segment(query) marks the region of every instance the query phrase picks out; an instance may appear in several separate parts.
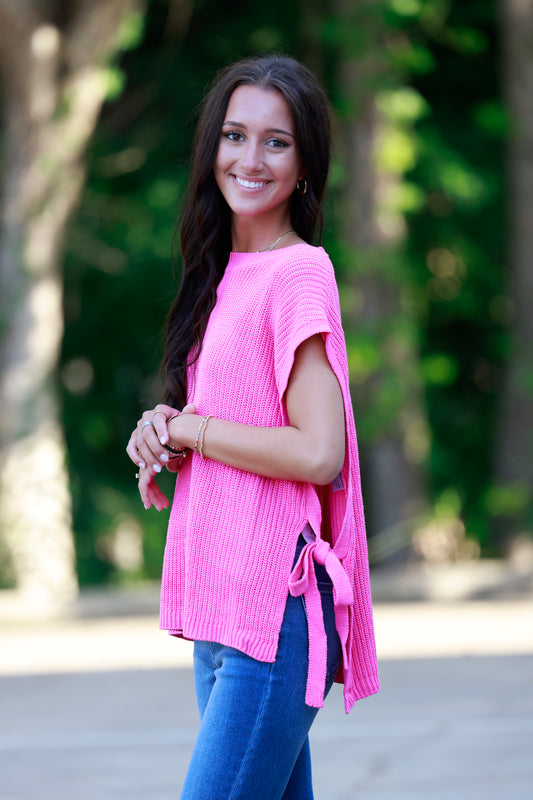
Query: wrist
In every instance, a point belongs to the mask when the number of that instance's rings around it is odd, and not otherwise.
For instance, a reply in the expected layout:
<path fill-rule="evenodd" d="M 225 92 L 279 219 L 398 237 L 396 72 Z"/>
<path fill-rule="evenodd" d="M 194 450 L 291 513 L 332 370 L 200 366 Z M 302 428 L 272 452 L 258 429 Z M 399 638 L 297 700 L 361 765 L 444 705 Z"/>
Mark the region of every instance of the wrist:
<path fill-rule="evenodd" d="M 168 422 L 169 443 L 173 448 L 178 449 L 185 447 L 190 449 L 194 448 L 197 431 L 202 419 L 200 415 L 188 413 L 183 413 Z"/>

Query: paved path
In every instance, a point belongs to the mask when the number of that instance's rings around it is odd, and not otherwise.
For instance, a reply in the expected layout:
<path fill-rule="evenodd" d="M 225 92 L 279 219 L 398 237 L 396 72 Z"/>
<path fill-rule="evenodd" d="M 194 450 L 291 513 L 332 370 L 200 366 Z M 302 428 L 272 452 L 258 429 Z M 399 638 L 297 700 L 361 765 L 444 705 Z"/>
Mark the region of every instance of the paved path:
<path fill-rule="evenodd" d="M 383 689 L 378 696 L 359 703 L 349 716 L 344 716 L 340 686 L 334 688 L 312 731 L 316 800 L 530 800 L 533 796 L 533 597 L 482 602 L 377 604 L 376 617 Z M 36 626 L 13 621 L 0 627 L 0 798 L 4 800 L 177 800 L 197 726 L 190 660 L 190 647 L 157 631 L 156 617 L 148 616 L 43 622 Z"/>

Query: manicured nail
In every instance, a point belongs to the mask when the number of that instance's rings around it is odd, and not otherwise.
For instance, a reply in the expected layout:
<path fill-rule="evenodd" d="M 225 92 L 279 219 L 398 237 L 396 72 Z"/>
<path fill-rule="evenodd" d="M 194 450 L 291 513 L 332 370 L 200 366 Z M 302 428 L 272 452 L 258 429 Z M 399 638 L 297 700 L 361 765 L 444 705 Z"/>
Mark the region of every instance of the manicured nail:
<path fill-rule="evenodd" d="M 139 462 L 138 467 L 139 465 L 139 468 L 143 469 L 147 466 L 146 465 L 143 461 Z"/>
<path fill-rule="evenodd" d="M 157 463 L 153 465 L 153 468 L 156 473 L 160 473 L 162 468 L 160 464 Z"/>
<path fill-rule="evenodd" d="M 160 460 L 166 463 L 166 461 L 167 463 L 169 458 L 168 454 L 164 453 L 160 455 Z"/>
<path fill-rule="evenodd" d="M 160 438 L 160 442 L 163 446 L 164 445 L 167 443 L 168 439 L 169 438 L 165 435 L 162 435 Z"/>
<path fill-rule="evenodd" d="M 145 510 L 149 510 L 149 506 L 146 504 L 144 504 L 144 506 Z"/>

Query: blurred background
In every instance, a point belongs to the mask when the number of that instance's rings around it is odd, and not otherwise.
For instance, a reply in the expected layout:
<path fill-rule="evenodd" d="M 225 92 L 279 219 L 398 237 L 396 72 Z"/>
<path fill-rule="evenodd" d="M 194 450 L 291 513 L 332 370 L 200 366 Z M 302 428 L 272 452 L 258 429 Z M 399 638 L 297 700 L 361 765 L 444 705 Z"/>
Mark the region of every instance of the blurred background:
<path fill-rule="evenodd" d="M 198 728 L 189 643 L 170 640 L 157 627 L 158 589 L 167 515 L 143 511 L 125 446 L 141 411 L 159 399 L 163 324 L 179 282 L 180 262 L 173 244 L 199 102 L 220 67 L 245 55 L 281 50 L 299 58 L 318 74 L 332 100 L 336 144 L 323 234 L 339 283 L 361 455 L 382 691 L 344 718 L 340 687 L 335 687 L 311 734 L 316 790 L 324 800 L 529 800 L 533 783 L 533 362 L 533 0 L 274 0 L 260 4 L 232 0 L 0 0 L 0 759 L 0 794 L 4 800 L 166 799 L 177 796 Z M 160 480 L 171 493 L 171 475 Z"/>
<path fill-rule="evenodd" d="M 339 282 L 360 447 L 371 560 L 378 580 L 380 569 L 408 570 L 415 564 L 462 564 L 497 559 L 516 565 L 531 563 L 533 520 L 533 270 L 533 1 L 529 0 L 279 0 L 256 4 L 219 0 L 0 0 L 1 133 L 0 344 L 0 588 L 17 590 L 34 608 L 74 598 L 81 587 L 129 585 L 160 577 L 166 516 L 143 511 L 125 446 L 141 410 L 157 401 L 163 324 L 179 280 L 179 258 L 171 246 L 184 187 L 198 103 L 218 69 L 239 56 L 279 50 L 298 57 L 320 77 L 331 99 L 335 120 L 335 151 L 322 240 L 333 260 Z"/>

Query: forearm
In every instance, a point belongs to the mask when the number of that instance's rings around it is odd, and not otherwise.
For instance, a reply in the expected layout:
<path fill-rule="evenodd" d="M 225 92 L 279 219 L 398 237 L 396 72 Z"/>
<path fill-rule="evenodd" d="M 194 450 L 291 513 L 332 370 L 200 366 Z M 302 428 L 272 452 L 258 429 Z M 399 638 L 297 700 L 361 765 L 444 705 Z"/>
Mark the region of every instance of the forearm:
<path fill-rule="evenodd" d="M 217 418 L 210 418 L 205 431 L 202 450 L 203 456 L 243 470 L 267 477 L 323 484 L 329 483 L 339 472 L 344 459 L 344 448 L 325 441 L 322 445 L 311 433 L 290 425 L 279 427 L 261 427 L 243 424 Z M 185 415 L 170 422 L 169 429 L 171 443 L 182 444 L 194 449 L 202 417 L 195 415 Z"/>

